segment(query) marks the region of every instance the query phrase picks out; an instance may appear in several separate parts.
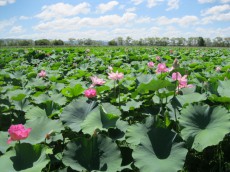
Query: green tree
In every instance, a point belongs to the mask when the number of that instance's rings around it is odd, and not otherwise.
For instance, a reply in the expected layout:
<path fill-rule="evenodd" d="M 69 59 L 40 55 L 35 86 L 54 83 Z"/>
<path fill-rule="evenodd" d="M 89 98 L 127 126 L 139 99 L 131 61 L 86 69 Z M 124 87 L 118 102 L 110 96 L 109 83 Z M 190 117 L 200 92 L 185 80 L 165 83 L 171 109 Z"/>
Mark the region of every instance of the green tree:
<path fill-rule="evenodd" d="M 114 40 L 110 40 L 108 43 L 109 46 L 117 46 L 117 42 L 113 39 Z"/>
<path fill-rule="evenodd" d="M 63 41 L 59 39 L 60 40 L 54 40 L 53 39 L 52 44 L 57 46 L 60 45 L 64 45 L 64 41 Z"/>
<path fill-rule="evenodd" d="M 35 45 L 46 46 L 46 45 L 50 45 L 50 41 L 47 39 L 39 39 L 41 40 L 36 40 L 35 43 Z"/>
<path fill-rule="evenodd" d="M 18 43 L 19 46 L 31 46 L 33 42 L 32 40 L 19 40 Z"/>
<path fill-rule="evenodd" d="M 198 37 L 198 46 L 205 46 L 205 39 L 204 41 L 203 37 Z"/>

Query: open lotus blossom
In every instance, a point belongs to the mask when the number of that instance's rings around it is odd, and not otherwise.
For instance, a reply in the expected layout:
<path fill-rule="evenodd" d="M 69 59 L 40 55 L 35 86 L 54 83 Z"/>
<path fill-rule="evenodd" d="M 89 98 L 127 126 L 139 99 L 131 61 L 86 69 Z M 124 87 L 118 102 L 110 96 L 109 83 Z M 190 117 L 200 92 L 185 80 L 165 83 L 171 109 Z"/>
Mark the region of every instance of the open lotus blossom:
<path fill-rule="evenodd" d="M 101 85 L 105 84 L 105 81 L 103 79 L 96 77 L 98 76 L 95 76 L 91 77 L 92 84 L 91 87 L 93 87 L 97 85 Z"/>
<path fill-rule="evenodd" d="M 159 61 L 161 60 L 161 57 L 160 56 L 156 56 L 156 60 Z"/>
<path fill-rule="evenodd" d="M 217 71 L 215 72 L 220 72 L 221 71 L 221 67 L 219 66 L 217 66 L 215 70 Z"/>
<path fill-rule="evenodd" d="M 114 80 L 119 80 L 123 78 L 124 76 L 124 74 L 123 73 L 119 73 L 117 70 L 116 73 L 112 72 L 107 74 L 109 75 L 108 78 Z"/>
<path fill-rule="evenodd" d="M 174 72 L 172 75 L 172 79 L 176 81 L 176 80 L 179 81 L 178 89 L 185 88 L 190 88 L 194 86 L 190 84 L 188 86 L 187 81 L 187 75 L 184 75 L 182 78 L 182 75 L 178 72 Z"/>
<path fill-rule="evenodd" d="M 17 141 L 25 139 L 28 137 L 32 129 L 31 128 L 27 128 L 27 130 L 22 124 L 19 124 L 15 125 L 11 125 L 9 129 L 8 128 L 8 132 L 10 136 L 10 137 L 7 142 L 9 144 L 13 141 Z"/>
<path fill-rule="evenodd" d="M 149 68 L 153 68 L 154 67 L 154 63 L 151 61 L 152 62 L 148 62 L 148 64 L 147 64 Z"/>
<path fill-rule="evenodd" d="M 37 75 L 40 77 L 46 77 L 46 71 L 45 70 L 41 70 L 41 72 Z"/>
<path fill-rule="evenodd" d="M 92 98 L 97 96 L 96 90 L 92 88 L 90 88 L 86 90 L 85 91 L 84 93 L 85 97 L 90 98 Z"/>
<path fill-rule="evenodd" d="M 157 68 L 156 72 L 159 73 L 163 72 L 167 72 L 170 70 L 166 67 L 165 63 L 159 63 L 157 67 Z"/>

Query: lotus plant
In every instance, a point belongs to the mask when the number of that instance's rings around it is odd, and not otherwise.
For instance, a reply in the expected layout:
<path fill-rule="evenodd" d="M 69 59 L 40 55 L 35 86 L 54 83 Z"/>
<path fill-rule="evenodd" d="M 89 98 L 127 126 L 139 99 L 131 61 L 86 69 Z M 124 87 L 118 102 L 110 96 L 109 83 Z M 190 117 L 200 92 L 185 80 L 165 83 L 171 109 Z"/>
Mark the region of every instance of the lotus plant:
<path fill-rule="evenodd" d="M 108 66 L 108 70 L 111 71 L 113 70 L 113 67 L 112 66 Z"/>
<path fill-rule="evenodd" d="M 161 57 L 160 56 L 156 56 L 156 59 L 157 61 L 161 61 Z"/>
<path fill-rule="evenodd" d="M 114 93 L 116 98 L 116 86 L 115 88 L 116 84 L 116 80 L 118 82 L 120 80 L 124 78 L 124 74 L 123 73 L 119 73 L 117 70 L 116 73 L 112 72 L 108 73 L 109 76 L 108 77 L 109 79 L 114 80 Z M 119 106 L 120 104 L 120 91 L 118 86 L 118 90 L 119 94 L 118 92 L 119 102 Z"/>
<path fill-rule="evenodd" d="M 149 64 L 147 64 L 149 68 L 153 68 L 154 67 L 154 63 L 151 61 L 149 62 L 147 63 Z"/>
<path fill-rule="evenodd" d="M 119 80 L 123 79 L 124 75 L 123 73 L 119 73 L 117 70 L 116 73 L 112 72 L 108 73 L 109 77 L 108 75 L 108 78 L 114 80 Z"/>
<path fill-rule="evenodd" d="M 220 72 L 221 71 L 221 67 L 219 66 L 217 66 L 215 70 L 216 72 Z"/>
<path fill-rule="evenodd" d="M 101 85 L 105 84 L 105 81 L 103 79 L 96 77 L 98 76 L 93 76 L 92 78 L 91 76 L 92 85 L 89 87 L 91 88 L 97 85 Z"/>
<path fill-rule="evenodd" d="M 182 76 L 179 72 L 175 72 L 172 74 L 172 78 L 174 81 L 178 81 L 179 83 L 178 88 L 177 86 L 177 91 L 182 88 L 187 88 L 185 87 L 190 88 L 194 86 L 190 84 L 188 86 L 187 81 L 187 75 Z"/>
<path fill-rule="evenodd" d="M 9 144 L 13 141 L 18 141 L 26 139 L 29 135 L 32 129 L 30 128 L 25 128 L 22 124 L 18 124 L 16 125 L 11 125 L 9 129 L 8 128 L 8 132 L 10 136 L 10 137 L 7 142 Z"/>
<path fill-rule="evenodd" d="M 157 67 L 156 73 L 157 72 L 158 73 L 167 72 L 170 70 L 166 67 L 165 63 L 159 63 Z"/>
<path fill-rule="evenodd" d="M 95 89 L 94 88 L 90 88 L 86 90 L 85 91 L 84 93 L 85 97 L 90 98 L 96 97 L 97 95 L 97 93 Z"/>
<path fill-rule="evenodd" d="M 46 77 L 46 71 L 45 70 L 41 70 L 41 71 L 38 75 L 38 76 L 43 78 Z"/>

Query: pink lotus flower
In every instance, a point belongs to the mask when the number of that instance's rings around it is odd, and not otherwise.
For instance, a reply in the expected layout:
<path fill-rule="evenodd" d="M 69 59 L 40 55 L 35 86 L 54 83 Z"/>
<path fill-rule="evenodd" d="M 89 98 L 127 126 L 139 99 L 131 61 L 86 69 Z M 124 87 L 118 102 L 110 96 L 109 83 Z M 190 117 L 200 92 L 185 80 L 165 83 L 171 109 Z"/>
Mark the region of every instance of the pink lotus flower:
<path fill-rule="evenodd" d="M 160 56 L 156 56 L 156 60 L 159 61 L 161 60 L 161 57 Z"/>
<path fill-rule="evenodd" d="M 149 68 L 153 68 L 154 67 L 154 63 L 151 61 L 152 62 L 148 62 L 148 64 L 147 64 Z"/>
<path fill-rule="evenodd" d="M 187 75 L 184 75 L 182 78 L 182 75 L 178 72 L 174 72 L 172 75 L 172 79 L 176 81 L 176 80 L 179 81 L 178 89 L 185 88 L 191 88 L 194 86 L 190 84 L 188 86 L 187 84 Z"/>
<path fill-rule="evenodd" d="M 217 66 L 215 70 L 217 71 L 215 72 L 220 72 L 221 71 L 221 67 L 219 66 Z"/>
<path fill-rule="evenodd" d="M 27 129 L 21 124 L 17 124 L 19 125 L 11 125 L 9 129 L 8 130 L 10 137 L 7 142 L 9 144 L 13 141 L 17 141 L 25 139 L 28 137 L 32 129 L 31 128 L 27 128 Z"/>
<path fill-rule="evenodd" d="M 96 90 L 92 88 L 90 88 L 86 90 L 85 91 L 84 93 L 85 97 L 90 98 L 92 98 L 97 96 Z"/>
<path fill-rule="evenodd" d="M 45 70 L 41 70 L 41 72 L 37 75 L 40 77 L 46 77 L 46 71 Z"/>
<path fill-rule="evenodd" d="M 163 72 L 167 72 L 170 70 L 166 67 L 165 63 L 159 63 L 157 67 L 157 68 L 156 72 L 159 73 Z"/>
<path fill-rule="evenodd" d="M 92 84 L 91 87 L 93 87 L 97 85 L 101 85 L 105 84 L 105 81 L 104 80 L 97 77 L 98 76 L 95 76 L 91 77 Z"/>
<path fill-rule="evenodd" d="M 107 74 L 109 75 L 108 78 L 114 80 L 119 80 L 123 78 L 124 76 L 124 74 L 122 73 L 118 73 L 118 71 L 115 72 L 117 73 L 112 72 Z"/>

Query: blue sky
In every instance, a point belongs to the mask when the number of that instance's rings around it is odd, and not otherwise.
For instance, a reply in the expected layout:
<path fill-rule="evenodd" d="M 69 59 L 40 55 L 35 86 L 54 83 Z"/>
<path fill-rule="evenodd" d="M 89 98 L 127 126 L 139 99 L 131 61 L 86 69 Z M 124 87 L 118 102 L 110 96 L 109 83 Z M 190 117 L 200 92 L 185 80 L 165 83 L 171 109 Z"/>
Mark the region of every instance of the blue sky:
<path fill-rule="evenodd" d="M 230 37 L 230 0 L 86 0 L 26 0 L 0 0 L 0 38 L 11 38 L 40 39 L 44 38 L 49 39 L 58 39 L 67 40 L 70 38 L 89 38 L 99 40 L 110 40 L 119 36 L 125 37 L 130 36 L 135 39 L 150 37 L 187 37 L 202 36 L 206 38 L 225 37 Z"/>

